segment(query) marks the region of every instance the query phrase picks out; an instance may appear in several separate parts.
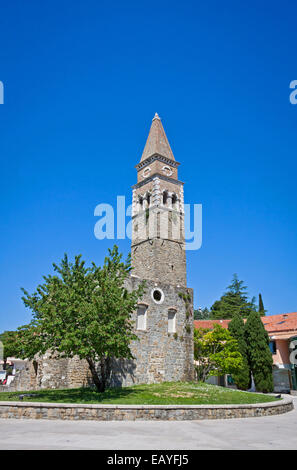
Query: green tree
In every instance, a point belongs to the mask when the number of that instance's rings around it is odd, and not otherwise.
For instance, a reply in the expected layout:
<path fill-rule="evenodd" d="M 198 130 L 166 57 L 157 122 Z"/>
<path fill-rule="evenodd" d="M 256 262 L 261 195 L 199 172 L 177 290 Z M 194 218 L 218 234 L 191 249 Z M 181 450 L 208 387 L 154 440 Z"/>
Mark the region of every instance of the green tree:
<path fill-rule="evenodd" d="M 4 331 L 0 336 L 0 342 L 2 343 L 3 347 L 3 369 L 6 369 L 7 359 L 9 357 L 15 357 L 17 356 L 19 351 L 18 346 L 18 335 L 17 331 Z"/>
<path fill-rule="evenodd" d="M 258 310 L 260 314 L 260 316 L 265 316 L 266 314 L 266 309 L 265 311 L 264 306 L 261 293 L 259 293 L 259 306 Z"/>
<path fill-rule="evenodd" d="M 242 390 L 247 390 L 250 386 L 250 370 L 248 360 L 247 350 L 247 346 L 245 338 L 245 327 L 243 319 L 237 311 L 233 316 L 233 317 L 228 326 L 228 329 L 233 337 L 237 340 L 238 344 L 238 348 L 242 356 L 243 362 L 242 366 L 236 373 L 232 374 L 232 376 L 238 388 Z"/>
<path fill-rule="evenodd" d="M 245 286 L 243 281 L 239 280 L 237 274 L 234 274 L 231 284 L 227 287 L 227 291 L 223 294 L 220 300 L 215 301 L 210 310 L 210 315 L 212 319 L 231 319 L 235 313 L 239 313 L 243 318 L 247 318 L 251 311 L 256 310 L 255 299 L 254 297 L 249 301 L 246 293 L 247 287 Z"/>
<path fill-rule="evenodd" d="M 194 358 L 197 363 L 195 367 L 197 375 L 197 379 L 204 382 L 210 375 L 216 375 L 235 374 L 242 366 L 242 357 L 239 351 L 237 342 L 232 336 L 228 330 L 223 328 L 219 324 L 214 324 L 213 330 L 203 329 L 194 329 Z"/>
<path fill-rule="evenodd" d="M 247 345 L 248 359 L 251 371 L 254 379 L 255 385 L 257 391 L 267 393 L 273 391 L 273 382 L 272 369 L 273 361 L 271 352 L 269 346 L 269 336 L 265 329 L 260 316 L 258 312 L 252 311 L 248 318 L 245 325 L 245 336 Z"/>
<path fill-rule="evenodd" d="M 81 256 L 75 256 L 75 263 L 70 263 L 66 254 L 59 265 L 54 264 L 55 275 L 44 276 L 44 284 L 38 286 L 36 291 L 31 296 L 23 289 L 25 306 L 30 308 L 33 312 L 33 318 L 31 323 L 21 329 L 23 357 L 33 358 L 35 354 L 50 351 L 59 357 L 71 357 L 76 356 L 87 361 L 97 390 L 102 393 L 105 389 L 110 375 L 111 360 L 115 358 L 133 358 L 130 348 L 131 341 L 137 339 L 131 319 L 131 313 L 136 307 L 138 298 L 142 296 L 144 291 L 144 282 L 140 283 L 137 289 L 130 292 L 125 288 L 124 283 L 131 271 L 130 254 L 126 262 L 121 261 L 122 255 L 118 253 L 118 249 L 115 245 L 105 259 L 103 267 L 98 267 L 93 262 L 90 268 L 85 268 L 85 262 L 81 260 Z"/>
<path fill-rule="evenodd" d="M 208 308 L 206 306 L 205 308 L 201 308 L 194 310 L 194 320 L 206 320 L 210 319 L 210 312 Z"/>

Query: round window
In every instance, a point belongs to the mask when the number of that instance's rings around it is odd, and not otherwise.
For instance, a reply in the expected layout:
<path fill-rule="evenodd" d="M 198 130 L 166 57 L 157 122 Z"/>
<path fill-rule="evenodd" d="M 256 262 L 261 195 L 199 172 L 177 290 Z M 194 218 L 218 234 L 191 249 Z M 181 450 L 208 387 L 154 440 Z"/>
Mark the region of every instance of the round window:
<path fill-rule="evenodd" d="M 155 303 L 160 304 L 162 303 L 164 299 L 164 295 L 163 291 L 159 288 L 154 288 L 156 289 L 153 289 L 151 294 L 152 298 L 153 299 Z"/>

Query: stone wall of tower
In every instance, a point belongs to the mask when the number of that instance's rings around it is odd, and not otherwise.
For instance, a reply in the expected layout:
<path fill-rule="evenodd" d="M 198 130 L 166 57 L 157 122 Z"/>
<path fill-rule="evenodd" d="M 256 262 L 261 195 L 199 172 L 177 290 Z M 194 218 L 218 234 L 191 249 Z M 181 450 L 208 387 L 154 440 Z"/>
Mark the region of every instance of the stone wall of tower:
<path fill-rule="evenodd" d="M 143 279 L 149 279 L 158 282 L 163 282 L 177 286 L 186 286 L 186 260 L 184 248 L 182 244 L 169 240 L 157 239 L 153 239 L 148 242 L 139 243 L 136 247 L 132 247 L 133 252 L 132 260 L 133 274 Z"/>
<path fill-rule="evenodd" d="M 186 262 L 184 228 L 184 209 L 183 186 L 180 182 L 170 179 L 156 176 L 137 185 L 133 192 L 132 217 L 132 244 L 131 249 L 133 273 L 142 278 L 166 282 L 176 285 L 186 286 Z M 167 196 L 167 201 L 163 201 L 164 192 Z"/>
<path fill-rule="evenodd" d="M 166 174 L 172 178 L 176 179 L 176 181 L 178 177 L 178 173 L 177 166 L 172 166 L 168 169 L 168 163 L 156 159 L 150 163 L 144 164 L 139 170 L 137 174 L 137 181 L 138 183 L 143 181 L 143 179 L 155 174 Z"/>
<path fill-rule="evenodd" d="M 140 340 L 132 342 L 131 349 L 136 360 L 126 361 L 118 361 L 114 363 L 111 383 L 115 386 L 128 386 L 133 384 L 152 383 L 167 381 L 185 381 L 194 380 L 193 332 L 193 293 L 192 289 L 180 287 L 163 282 L 146 281 L 146 291 L 139 303 L 146 306 L 146 330 L 134 330 Z M 176 332 L 168 332 L 168 312 L 172 310 L 176 311 Z M 153 299 L 153 293 L 155 289 L 161 290 L 164 297 L 161 304 L 157 304 Z M 135 289 L 141 280 L 131 276 L 127 283 L 128 289 Z M 137 321 L 137 312 L 135 311 L 131 317 L 136 327 Z"/>

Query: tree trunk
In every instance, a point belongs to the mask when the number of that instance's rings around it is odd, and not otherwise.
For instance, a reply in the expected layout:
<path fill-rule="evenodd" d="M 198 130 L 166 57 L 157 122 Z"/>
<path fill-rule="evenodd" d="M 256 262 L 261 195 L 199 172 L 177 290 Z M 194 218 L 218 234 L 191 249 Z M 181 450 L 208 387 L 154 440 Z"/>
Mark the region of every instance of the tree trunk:
<path fill-rule="evenodd" d="M 102 356 L 100 361 L 101 375 L 101 380 L 102 386 L 104 390 L 102 391 L 105 391 L 110 375 L 111 370 L 110 365 L 110 358 L 108 357 Z"/>
<path fill-rule="evenodd" d="M 101 381 L 98 375 L 94 361 L 90 358 L 87 358 L 87 361 L 89 365 L 89 368 L 91 372 L 92 378 L 97 389 L 97 391 L 101 393 L 105 391 L 106 384 L 104 378 L 105 377 L 101 377 Z M 102 364 L 101 366 L 101 373 L 102 371 Z"/>

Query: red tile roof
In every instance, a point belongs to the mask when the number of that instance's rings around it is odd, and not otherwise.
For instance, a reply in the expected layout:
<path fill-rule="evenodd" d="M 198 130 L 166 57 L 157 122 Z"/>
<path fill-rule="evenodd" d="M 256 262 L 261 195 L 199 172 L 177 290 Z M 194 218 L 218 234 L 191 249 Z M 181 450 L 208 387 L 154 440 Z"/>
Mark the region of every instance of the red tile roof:
<path fill-rule="evenodd" d="M 270 333 L 275 332 L 297 331 L 297 312 L 292 312 L 278 315 L 274 315 L 261 317 L 263 323 L 265 327 L 266 331 Z M 209 328 L 211 329 L 214 323 L 220 324 L 223 328 L 227 328 L 230 320 L 194 320 L 194 328 Z"/>
<path fill-rule="evenodd" d="M 288 313 L 279 315 L 275 315 L 262 317 L 262 320 L 266 330 L 269 332 L 275 332 L 297 330 L 297 312 L 291 312 L 293 313 Z"/>
<path fill-rule="evenodd" d="M 227 328 L 229 323 L 232 320 L 227 320 L 223 319 L 225 320 L 194 320 L 194 327 L 198 329 L 199 328 L 208 329 L 212 329 L 214 323 L 221 325 L 223 328 Z"/>

